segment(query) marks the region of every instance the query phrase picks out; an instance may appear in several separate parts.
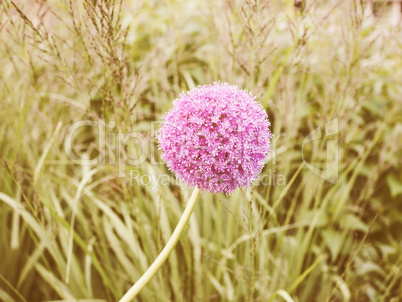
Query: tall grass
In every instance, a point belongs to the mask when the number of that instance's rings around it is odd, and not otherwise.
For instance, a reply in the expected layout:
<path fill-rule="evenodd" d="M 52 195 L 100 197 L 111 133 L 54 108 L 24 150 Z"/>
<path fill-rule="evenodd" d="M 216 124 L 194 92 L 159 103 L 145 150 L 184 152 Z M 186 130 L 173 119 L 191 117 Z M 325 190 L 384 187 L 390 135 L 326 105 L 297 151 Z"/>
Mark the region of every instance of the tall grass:
<path fill-rule="evenodd" d="M 156 164 L 160 156 L 153 138 L 155 124 L 181 91 L 220 80 L 251 90 L 268 110 L 274 135 L 273 150 L 262 174 L 266 184 L 256 183 L 251 189 L 237 189 L 232 196 L 202 194 L 185 235 L 160 271 L 138 297 L 142 301 L 396 301 L 402 300 L 402 176 L 401 172 L 402 110 L 402 67 L 401 28 L 388 26 L 369 14 L 366 1 L 307 1 L 305 6 L 294 6 L 292 1 L 28 1 L 0 2 L 0 138 L 1 167 L 0 172 L 0 301 L 86 301 L 117 301 L 157 257 L 174 228 L 192 191 L 180 187 L 163 164 Z M 74 134 L 73 151 L 78 157 L 115 159 L 115 164 L 84 166 L 76 164 L 66 155 L 64 142 L 68 127 L 81 120 L 115 122 L 115 127 L 106 127 L 106 134 L 139 133 L 147 138 L 146 151 L 149 156 L 141 165 L 125 167 L 127 177 L 118 177 L 120 149 L 118 145 L 100 143 L 96 127 L 82 127 Z M 335 184 L 313 174 L 303 161 L 324 169 L 327 143 L 338 140 L 339 176 Z M 338 118 L 339 133 L 326 137 L 324 123 Z M 135 158 L 143 151 L 137 141 L 131 139 L 124 150 Z M 305 137 L 319 126 L 323 137 L 302 148 Z M 170 182 L 153 187 L 149 181 L 168 174 Z M 145 177 L 130 180 L 130 170 Z"/>

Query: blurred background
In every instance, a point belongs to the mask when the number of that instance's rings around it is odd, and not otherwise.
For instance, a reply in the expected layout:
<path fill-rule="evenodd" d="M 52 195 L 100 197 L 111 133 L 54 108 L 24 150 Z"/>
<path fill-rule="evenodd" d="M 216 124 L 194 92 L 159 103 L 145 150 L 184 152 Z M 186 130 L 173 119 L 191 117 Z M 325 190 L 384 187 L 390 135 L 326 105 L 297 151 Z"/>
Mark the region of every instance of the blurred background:
<path fill-rule="evenodd" d="M 186 231 L 165 265 L 140 294 L 139 301 L 402 301 L 402 46 L 400 1 L 316 1 L 242 0 L 142 1 L 2 0 L 0 7 L 0 301 L 117 301 L 155 259 L 171 234 L 191 193 L 191 189 L 183 188 L 161 162 L 154 135 L 158 122 L 181 92 L 216 81 L 224 81 L 251 91 L 266 109 L 272 124 L 273 149 L 259 181 L 249 189 L 238 189 L 231 195 L 203 193 Z M 332 150 L 330 169 L 336 177 L 329 181 L 310 167 L 326 172 L 328 147 Z M 336 119 L 336 131 L 325 132 L 326 123 Z M 305 140 L 313 130 L 318 136 L 307 144 Z M 127 133 L 135 133 L 137 139 L 128 139 Z"/>

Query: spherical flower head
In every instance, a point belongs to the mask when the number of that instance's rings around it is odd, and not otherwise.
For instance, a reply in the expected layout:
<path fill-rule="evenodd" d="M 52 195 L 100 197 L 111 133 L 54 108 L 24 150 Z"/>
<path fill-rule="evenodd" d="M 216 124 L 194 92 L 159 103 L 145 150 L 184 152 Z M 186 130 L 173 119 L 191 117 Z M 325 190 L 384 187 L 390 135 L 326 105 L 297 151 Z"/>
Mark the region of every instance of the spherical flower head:
<path fill-rule="evenodd" d="M 164 120 L 157 136 L 163 159 L 169 169 L 174 172 L 179 179 L 188 184 L 213 193 L 224 192 L 228 195 L 239 186 L 246 187 L 259 175 L 269 152 L 271 133 L 269 129 L 270 125 L 267 114 L 263 108 L 249 92 L 237 88 L 226 83 L 216 83 L 212 85 L 200 86 L 186 93 L 182 93 L 178 99 L 173 102 L 174 107 L 163 116 Z"/>

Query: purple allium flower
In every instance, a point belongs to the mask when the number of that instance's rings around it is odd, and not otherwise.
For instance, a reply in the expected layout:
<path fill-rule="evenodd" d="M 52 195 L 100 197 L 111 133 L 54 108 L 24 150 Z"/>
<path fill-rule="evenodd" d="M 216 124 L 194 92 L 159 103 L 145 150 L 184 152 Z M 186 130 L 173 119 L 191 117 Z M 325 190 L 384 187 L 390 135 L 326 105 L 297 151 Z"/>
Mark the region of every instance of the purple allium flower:
<path fill-rule="evenodd" d="M 162 157 L 169 169 L 175 172 L 177 177 L 188 184 L 213 193 L 224 192 L 228 195 L 239 186 L 246 187 L 259 175 L 269 152 L 271 134 L 269 128 L 270 124 L 267 114 L 261 105 L 255 101 L 255 97 L 246 91 L 225 83 L 216 83 L 212 85 L 200 86 L 186 93 L 182 93 L 178 99 L 174 101 L 173 108 L 164 115 L 164 121 L 157 135 L 159 142 L 159 147 L 162 151 Z"/>

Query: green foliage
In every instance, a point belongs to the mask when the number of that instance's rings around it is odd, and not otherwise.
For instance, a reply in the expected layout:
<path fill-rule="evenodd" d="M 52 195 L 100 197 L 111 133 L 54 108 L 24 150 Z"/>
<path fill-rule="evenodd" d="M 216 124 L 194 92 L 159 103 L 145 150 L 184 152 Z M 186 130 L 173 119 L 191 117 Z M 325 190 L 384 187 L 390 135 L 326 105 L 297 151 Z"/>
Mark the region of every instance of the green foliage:
<path fill-rule="evenodd" d="M 139 295 L 140 301 L 399 301 L 402 297 L 402 176 L 401 172 L 402 112 L 402 28 L 390 26 L 368 14 L 366 1 L 307 1 L 305 6 L 294 6 L 292 1 L 61 1 L 6 1 L 0 2 L 0 138 L 0 301 L 117 301 L 141 275 L 158 255 L 171 234 L 191 193 L 189 189 L 182 190 L 164 164 L 154 164 L 161 157 L 153 139 L 155 124 L 181 91 L 218 80 L 236 84 L 253 92 L 268 111 L 274 135 L 272 154 L 261 175 L 266 183 L 256 183 L 251 189 L 237 189 L 231 197 L 203 193 L 186 232 L 164 266 Z M 126 165 L 126 177 L 118 177 L 119 146 L 99 144 L 98 127 L 83 126 L 74 134 L 73 151 L 78 157 L 115 159 L 115 164 L 86 166 L 75 164 L 66 154 L 64 145 L 67 129 L 80 120 L 116 122 L 105 134 L 139 133 L 148 140 L 145 147 L 130 139 L 125 150 L 135 158 L 144 151 L 149 155 L 141 165 Z M 327 142 L 338 139 L 339 177 L 334 184 L 315 175 L 303 163 L 302 150 L 307 162 L 317 167 L 325 168 Z M 334 118 L 338 118 L 339 133 L 311 142 L 302 149 L 305 136 Z M 165 175 L 171 183 L 154 187 L 148 183 Z M 129 177 L 130 170 L 144 176 L 142 185 Z"/>

